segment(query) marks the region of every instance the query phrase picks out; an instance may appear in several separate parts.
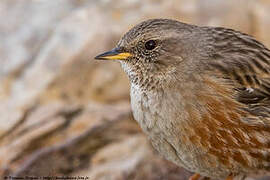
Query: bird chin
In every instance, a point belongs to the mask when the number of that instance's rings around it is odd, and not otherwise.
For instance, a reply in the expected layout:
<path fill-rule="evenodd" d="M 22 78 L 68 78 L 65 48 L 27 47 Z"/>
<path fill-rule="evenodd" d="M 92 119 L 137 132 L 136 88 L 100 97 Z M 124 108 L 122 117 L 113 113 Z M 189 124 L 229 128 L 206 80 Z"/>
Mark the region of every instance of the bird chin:
<path fill-rule="evenodd" d="M 120 62 L 122 68 L 129 77 L 133 74 L 134 74 L 134 71 L 130 64 L 126 61 L 121 61 L 120 59 L 119 63 Z"/>

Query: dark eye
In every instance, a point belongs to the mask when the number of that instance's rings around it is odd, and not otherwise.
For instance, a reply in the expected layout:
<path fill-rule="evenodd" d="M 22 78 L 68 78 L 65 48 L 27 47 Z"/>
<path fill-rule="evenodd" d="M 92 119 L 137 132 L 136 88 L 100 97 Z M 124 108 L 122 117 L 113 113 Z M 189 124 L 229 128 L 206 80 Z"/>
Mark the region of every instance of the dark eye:
<path fill-rule="evenodd" d="M 153 50 L 156 46 L 156 42 L 154 40 L 150 40 L 145 43 L 145 48 L 148 50 Z"/>

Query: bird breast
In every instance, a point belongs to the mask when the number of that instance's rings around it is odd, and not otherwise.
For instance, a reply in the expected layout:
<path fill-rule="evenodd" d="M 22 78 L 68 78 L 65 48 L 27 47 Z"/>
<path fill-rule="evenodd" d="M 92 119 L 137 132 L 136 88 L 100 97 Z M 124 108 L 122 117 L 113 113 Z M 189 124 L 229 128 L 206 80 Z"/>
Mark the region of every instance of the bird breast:
<path fill-rule="evenodd" d="M 160 91 L 151 90 L 153 91 L 147 91 L 142 88 L 139 85 L 131 83 L 131 105 L 133 112 L 134 117 L 136 121 L 140 124 L 145 133 L 149 134 L 153 133 L 157 133 L 161 131 L 165 128 L 171 128 L 168 126 L 172 126 L 173 122 L 169 121 L 174 118 L 169 116 L 174 116 L 174 111 L 175 113 L 176 106 L 180 106 L 181 102 L 175 105 L 170 100 L 170 93 L 165 90 Z M 181 99 L 178 94 L 178 98 Z M 177 101 L 180 102 L 182 101 Z M 182 111 L 177 111 L 180 112 Z"/>
<path fill-rule="evenodd" d="M 169 90 L 149 91 L 145 91 L 135 84 L 131 84 L 131 105 L 133 113 L 135 119 L 140 125 L 143 130 L 147 135 L 155 149 L 162 155 L 167 159 L 173 162 L 178 165 L 190 170 L 191 171 L 198 171 L 196 164 L 197 159 L 193 157 L 200 153 L 194 149 L 189 147 L 189 144 L 181 142 L 185 133 L 181 133 L 188 129 L 184 124 L 188 116 L 183 109 L 183 105 L 181 99 L 181 95 L 178 93 L 173 93 Z"/>

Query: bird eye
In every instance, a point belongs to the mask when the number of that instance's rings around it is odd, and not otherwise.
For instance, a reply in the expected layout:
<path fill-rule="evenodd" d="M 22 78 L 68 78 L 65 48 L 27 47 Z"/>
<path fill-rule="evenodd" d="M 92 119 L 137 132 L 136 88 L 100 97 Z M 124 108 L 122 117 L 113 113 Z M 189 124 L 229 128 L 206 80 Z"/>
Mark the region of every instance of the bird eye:
<path fill-rule="evenodd" d="M 145 43 L 145 48 L 148 50 L 153 50 L 156 46 L 156 42 L 154 40 L 150 40 Z"/>

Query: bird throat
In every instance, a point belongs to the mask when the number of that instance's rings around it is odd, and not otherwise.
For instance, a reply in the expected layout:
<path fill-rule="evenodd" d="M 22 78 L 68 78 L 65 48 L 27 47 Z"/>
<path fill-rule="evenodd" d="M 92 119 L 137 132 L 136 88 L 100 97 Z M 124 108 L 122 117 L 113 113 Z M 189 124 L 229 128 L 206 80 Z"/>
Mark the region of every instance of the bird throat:
<path fill-rule="evenodd" d="M 155 73 L 155 70 L 151 67 L 146 65 L 140 64 L 132 64 L 128 62 L 122 61 L 120 61 L 121 65 L 123 69 L 127 75 L 132 86 L 136 87 L 143 91 L 149 91 L 161 88 L 161 86 L 165 80 L 166 79 L 164 75 L 160 73 Z"/>

